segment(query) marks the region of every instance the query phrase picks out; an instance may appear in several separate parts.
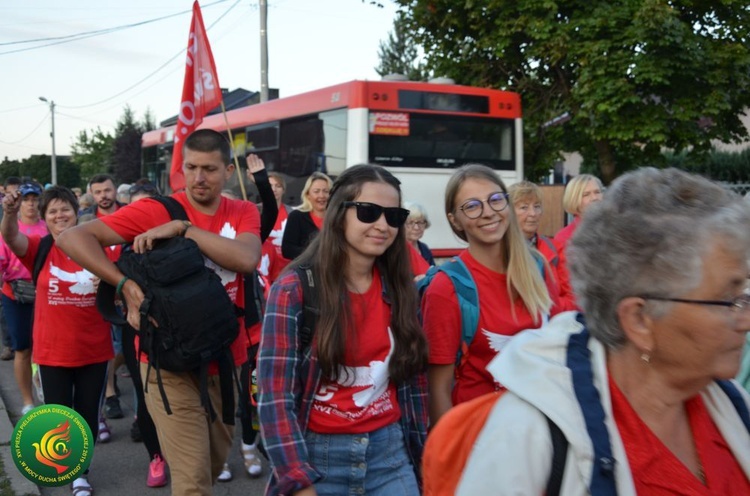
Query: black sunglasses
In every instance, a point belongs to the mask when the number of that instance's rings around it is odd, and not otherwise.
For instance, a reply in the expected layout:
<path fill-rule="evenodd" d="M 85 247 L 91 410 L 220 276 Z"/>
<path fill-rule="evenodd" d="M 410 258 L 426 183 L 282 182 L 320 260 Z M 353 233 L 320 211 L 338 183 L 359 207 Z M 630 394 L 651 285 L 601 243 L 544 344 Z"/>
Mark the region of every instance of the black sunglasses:
<path fill-rule="evenodd" d="M 404 225 L 409 215 L 409 210 L 397 207 L 383 207 L 377 204 L 366 202 L 345 201 L 342 206 L 345 208 L 356 207 L 356 211 L 357 219 L 361 222 L 369 224 L 376 222 L 384 213 L 387 224 L 394 228 L 399 228 Z"/>

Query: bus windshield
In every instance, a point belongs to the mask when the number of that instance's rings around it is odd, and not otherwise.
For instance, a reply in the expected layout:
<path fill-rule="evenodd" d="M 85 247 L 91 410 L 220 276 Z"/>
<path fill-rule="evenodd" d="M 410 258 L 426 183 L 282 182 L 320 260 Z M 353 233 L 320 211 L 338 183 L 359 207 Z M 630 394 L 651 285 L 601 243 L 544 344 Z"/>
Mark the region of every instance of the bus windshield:
<path fill-rule="evenodd" d="M 454 168 L 469 162 L 481 163 L 497 170 L 514 170 L 514 121 L 510 119 L 494 119 L 431 114 L 370 112 L 369 155 L 370 162 L 391 167 L 413 167 Z"/>

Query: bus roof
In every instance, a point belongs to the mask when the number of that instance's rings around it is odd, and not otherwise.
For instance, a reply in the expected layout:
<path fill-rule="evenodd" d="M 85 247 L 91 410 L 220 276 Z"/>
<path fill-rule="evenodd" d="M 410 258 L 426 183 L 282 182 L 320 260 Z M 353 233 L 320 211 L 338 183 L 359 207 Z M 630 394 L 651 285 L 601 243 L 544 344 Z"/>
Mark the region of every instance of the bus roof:
<path fill-rule="evenodd" d="M 521 116 L 520 94 L 500 90 L 457 85 L 407 81 L 370 81 L 354 80 L 348 82 L 228 111 L 225 118 L 223 113 L 206 116 L 199 127 L 221 130 L 231 129 L 242 128 L 258 124 L 340 108 L 366 108 L 385 111 L 403 111 L 433 113 L 460 113 L 455 111 L 437 110 L 411 108 L 405 109 L 399 106 L 399 91 L 406 90 L 436 94 L 478 96 L 487 98 L 487 113 L 459 112 L 463 115 L 490 117 L 516 118 Z M 142 146 L 149 147 L 171 142 L 175 125 L 143 133 Z"/>

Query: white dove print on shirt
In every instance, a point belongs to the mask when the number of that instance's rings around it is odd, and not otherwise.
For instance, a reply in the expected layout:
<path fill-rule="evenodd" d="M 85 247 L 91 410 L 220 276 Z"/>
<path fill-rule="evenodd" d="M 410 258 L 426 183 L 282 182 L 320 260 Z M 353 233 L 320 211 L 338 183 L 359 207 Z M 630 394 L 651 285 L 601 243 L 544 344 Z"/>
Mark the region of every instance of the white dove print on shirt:
<path fill-rule="evenodd" d="M 487 337 L 488 343 L 491 349 L 499 354 L 502 350 L 508 343 L 512 337 L 493 333 L 483 328 L 482 329 L 482 333 Z"/>
<path fill-rule="evenodd" d="M 236 273 L 220 266 L 211 260 L 204 257 L 205 261 L 205 265 L 219 275 L 224 286 L 232 282 L 236 279 Z M 236 230 L 231 226 L 229 222 L 226 222 L 219 233 L 220 236 L 230 239 L 236 239 Z"/>
<path fill-rule="evenodd" d="M 353 400 L 356 406 L 362 408 L 369 405 L 383 394 L 387 389 L 389 381 L 389 364 L 394 348 L 394 339 L 390 327 L 387 328 L 390 344 L 390 348 L 388 354 L 383 361 L 373 361 L 369 362 L 369 366 L 360 366 L 356 367 L 344 366 L 339 367 L 339 374 L 338 384 L 345 387 L 352 387 L 371 386 L 368 388 L 353 394 Z"/>
<path fill-rule="evenodd" d="M 50 275 L 57 278 L 62 281 L 75 283 L 69 289 L 72 294 L 85 295 L 94 293 L 95 291 L 93 279 L 94 277 L 92 273 L 84 269 L 76 272 L 67 272 L 52 264 L 50 264 Z"/>
<path fill-rule="evenodd" d="M 279 230 L 272 230 L 269 235 L 272 240 L 272 245 L 280 247 L 282 244 L 282 240 L 287 221 L 287 219 L 282 221 L 281 226 Z"/>

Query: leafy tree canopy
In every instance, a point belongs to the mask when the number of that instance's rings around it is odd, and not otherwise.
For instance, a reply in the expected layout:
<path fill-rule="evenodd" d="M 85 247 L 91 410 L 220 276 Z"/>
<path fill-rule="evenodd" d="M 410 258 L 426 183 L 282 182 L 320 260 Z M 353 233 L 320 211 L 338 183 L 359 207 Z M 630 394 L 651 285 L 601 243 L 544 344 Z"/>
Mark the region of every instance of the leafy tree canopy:
<path fill-rule="evenodd" d="M 378 53 L 379 63 L 375 70 L 381 76 L 392 74 L 402 74 L 412 81 L 427 81 L 430 77 L 430 73 L 427 69 L 425 62 L 421 60 L 418 46 L 410 34 L 403 16 L 399 15 L 395 18 L 393 31 L 388 34 L 388 40 L 380 42 Z"/>
<path fill-rule="evenodd" d="M 524 104 L 526 169 L 530 172 L 547 170 L 560 151 L 580 151 L 588 164 L 595 164 L 606 183 L 636 163 L 663 161 L 662 148 L 699 154 L 709 151 L 711 139 L 735 143 L 749 136 L 737 115 L 750 105 L 750 12 L 747 0 L 725 0 L 718 2 L 699 0 L 631 0 L 624 2 L 598 2 L 574 0 L 396 0 L 410 33 L 423 48 L 430 68 L 463 84 L 508 89 L 521 93 Z M 561 126 L 544 125 L 567 111 L 571 119 Z"/>
<path fill-rule="evenodd" d="M 0 182 L 4 182 L 8 177 L 15 176 L 21 178 L 29 178 L 43 185 L 48 184 L 51 180 L 51 157 L 48 155 L 32 155 L 22 160 L 4 160 L 0 165 Z M 70 187 L 74 187 L 80 185 L 80 167 L 71 161 L 70 157 L 57 155 L 56 160 L 57 174 L 58 184 Z"/>
<path fill-rule="evenodd" d="M 112 146 L 114 138 L 110 133 L 106 133 L 99 128 L 89 131 L 82 130 L 72 145 L 72 160 L 80 166 L 83 183 L 87 183 L 90 178 L 99 173 L 112 173 Z"/>
<path fill-rule="evenodd" d="M 82 179 L 85 185 L 92 176 L 101 173 L 113 174 L 117 183 L 132 183 L 141 177 L 141 137 L 144 131 L 156 129 L 156 120 L 151 110 L 147 109 L 141 122 L 137 121 L 135 114 L 130 107 L 126 106 L 116 125 L 114 135 L 99 129 L 81 131 L 72 146 L 73 161 L 80 164 Z"/>

